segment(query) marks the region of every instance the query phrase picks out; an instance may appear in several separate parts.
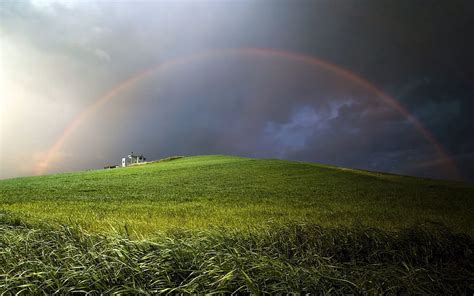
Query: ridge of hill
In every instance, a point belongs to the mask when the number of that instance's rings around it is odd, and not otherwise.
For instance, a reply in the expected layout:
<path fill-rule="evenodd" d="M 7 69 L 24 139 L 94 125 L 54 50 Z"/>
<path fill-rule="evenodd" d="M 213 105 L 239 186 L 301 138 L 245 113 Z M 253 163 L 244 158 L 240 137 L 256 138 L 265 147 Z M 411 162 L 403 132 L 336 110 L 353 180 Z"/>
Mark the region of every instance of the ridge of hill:
<path fill-rule="evenodd" d="M 254 159 L 216 155 L 176 158 L 123 168 L 0 180 L 0 290 L 6 294 L 128 294 L 132 295 L 233 293 L 248 294 L 409 295 L 470 295 L 474 292 L 473 184 L 432 180 L 326 166 L 316 164 L 267 159 Z"/>
<path fill-rule="evenodd" d="M 0 209 L 31 223 L 76 224 L 89 231 L 104 233 L 125 228 L 138 236 L 149 236 L 156 232 L 174 228 L 202 230 L 217 227 L 228 227 L 242 230 L 269 225 L 290 223 L 313 223 L 328 227 L 342 227 L 363 226 L 394 230 L 425 223 L 440 223 L 455 231 L 474 235 L 474 184 L 410 177 L 308 163 L 269 159 L 256 159 L 219 155 L 179 157 L 132 167 L 0 180 Z"/>

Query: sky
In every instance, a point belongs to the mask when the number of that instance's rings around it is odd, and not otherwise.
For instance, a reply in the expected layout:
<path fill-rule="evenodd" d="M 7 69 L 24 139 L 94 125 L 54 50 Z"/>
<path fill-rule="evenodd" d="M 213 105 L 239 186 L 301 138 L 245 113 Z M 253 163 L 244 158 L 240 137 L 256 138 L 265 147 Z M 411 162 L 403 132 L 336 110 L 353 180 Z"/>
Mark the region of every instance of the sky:
<path fill-rule="evenodd" d="M 121 163 L 121 158 L 132 152 L 144 154 L 149 160 L 174 155 L 228 154 L 262 158 L 273 158 L 313 162 L 415 176 L 463 180 L 474 180 L 474 10 L 473 1 L 350 1 L 98 1 L 82 0 L 20 1 L 0 0 L 0 178 L 5 178 L 92 169 Z"/>

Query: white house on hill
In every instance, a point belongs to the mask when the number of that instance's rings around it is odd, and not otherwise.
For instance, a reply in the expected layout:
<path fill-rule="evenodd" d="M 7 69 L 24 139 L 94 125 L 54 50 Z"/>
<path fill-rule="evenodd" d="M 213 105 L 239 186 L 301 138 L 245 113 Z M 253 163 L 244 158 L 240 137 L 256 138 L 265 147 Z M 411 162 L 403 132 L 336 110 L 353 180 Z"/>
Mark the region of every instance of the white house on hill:
<path fill-rule="evenodd" d="M 146 159 L 142 154 L 138 155 L 136 155 L 132 152 L 131 154 L 126 157 L 122 158 L 122 167 L 125 167 L 132 164 L 142 163 L 146 161 Z"/>

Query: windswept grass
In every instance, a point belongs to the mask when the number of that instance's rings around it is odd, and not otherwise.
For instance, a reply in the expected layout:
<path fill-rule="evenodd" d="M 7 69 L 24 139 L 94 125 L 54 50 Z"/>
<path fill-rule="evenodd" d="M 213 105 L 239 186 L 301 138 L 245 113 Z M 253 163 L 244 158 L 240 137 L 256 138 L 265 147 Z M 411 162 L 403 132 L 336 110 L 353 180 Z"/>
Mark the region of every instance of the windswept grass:
<path fill-rule="evenodd" d="M 170 230 L 148 241 L 129 240 L 126 233 L 103 235 L 89 234 L 79 228 L 70 227 L 34 229 L 15 219 L 3 216 L 0 223 L 0 290 L 7 294 L 21 292 L 25 294 L 52 294 L 89 293 L 94 295 L 115 293 L 141 295 L 157 293 L 228 293 L 235 292 L 259 294 L 264 293 L 276 294 L 293 292 L 331 295 L 364 294 L 378 295 L 423 294 L 456 295 L 471 295 L 474 291 L 474 241 L 470 236 L 454 234 L 442 227 L 433 225 L 391 232 L 367 228 L 347 228 L 331 229 L 313 225 L 290 224 L 261 228 L 245 233 L 220 229 L 195 231 L 185 230 Z"/>
<path fill-rule="evenodd" d="M 5 180 L 0 180 L 0 209 L 14 213 L 29 222 L 43 222 L 51 224 L 77 224 L 89 231 L 106 234 L 115 228 L 127 227 L 137 237 L 151 237 L 157 232 L 178 227 L 193 230 L 204 230 L 218 226 L 232 229 L 245 230 L 257 225 L 296 223 L 316 224 L 328 227 L 345 227 L 362 226 L 393 230 L 409 227 L 429 221 L 443 224 L 455 231 L 474 235 L 474 184 L 407 177 L 304 163 L 275 160 L 262 160 L 225 156 L 199 156 L 175 158 L 145 165 L 109 170 L 102 170 Z"/>
<path fill-rule="evenodd" d="M 474 294 L 474 184 L 407 177 L 304 163 L 273 160 L 260 160 L 223 156 L 177 157 L 128 168 L 0 180 L 0 290 L 6 294 L 126 294 L 186 293 L 193 294 L 237 292 L 259 294 L 303 293 L 335 295 L 360 294 L 384 295 L 417 294 L 468 295 Z"/>

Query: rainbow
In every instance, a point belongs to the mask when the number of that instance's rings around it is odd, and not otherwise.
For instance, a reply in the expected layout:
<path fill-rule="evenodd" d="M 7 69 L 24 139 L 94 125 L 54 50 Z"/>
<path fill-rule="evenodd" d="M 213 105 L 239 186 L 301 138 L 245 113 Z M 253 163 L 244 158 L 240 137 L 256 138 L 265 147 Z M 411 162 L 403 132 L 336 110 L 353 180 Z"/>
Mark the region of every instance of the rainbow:
<path fill-rule="evenodd" d="M 93 114 L 103 106 L 112 100 L 118 95 L 134 86 L 138 82 L 150 76 L 158 71 L 165 71 L 170 68 L 189 63 L 197 60 L 236 55 L 251 56 L 273 57 L 291 60 L 313 66 L 320 67 L 357 84 L 376 95 L 381 100 L 404 116 L 411 122 L 421 135 L 433 145 L 438 156 L 443 159 L 447 159 L 446 168 L 450 174 L 456 177 L 460 177 L 456 164 L 443 147 L 436 139 L 432 133 L 416 118 L 394 98 L 386 94 L 367 80 L 341 67 L 323 60 L 310 56 L 302 54 L 265 48 L 242 48 L 235 49 L 211 50 L 179 58 L 171 59 L 152 67 L 129 78 L 115 86 L 103 94 L 98 98 L 88 107 L 79 113 L 67 126 L 59 137 L 47 151 L 46 155 L 43 160 L 37 164 L 35 170 L 37 174 L 42 174 L 49 168 L 51 163 L 64 144 L 85 119 Z"/>

